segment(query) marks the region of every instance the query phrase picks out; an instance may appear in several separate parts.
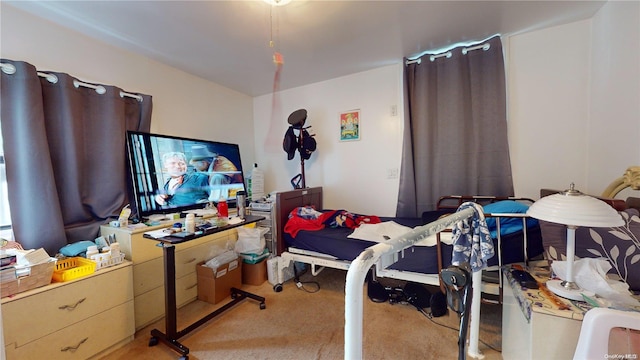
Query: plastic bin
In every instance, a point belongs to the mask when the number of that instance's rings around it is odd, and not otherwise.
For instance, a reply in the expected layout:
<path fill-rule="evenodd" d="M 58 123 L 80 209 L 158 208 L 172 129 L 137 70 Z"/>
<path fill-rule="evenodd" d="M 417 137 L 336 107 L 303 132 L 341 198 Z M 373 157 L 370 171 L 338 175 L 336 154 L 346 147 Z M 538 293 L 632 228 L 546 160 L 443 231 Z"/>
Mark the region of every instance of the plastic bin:
<path fill-rule="evenodd" d="M 53 273 L 53 282 L 63 282 L 68 281 L 88 275 L 94 273 L 96 268 L 96 262 L 80 257 L 74 257 L 56 261 L 56 268 Z"/>

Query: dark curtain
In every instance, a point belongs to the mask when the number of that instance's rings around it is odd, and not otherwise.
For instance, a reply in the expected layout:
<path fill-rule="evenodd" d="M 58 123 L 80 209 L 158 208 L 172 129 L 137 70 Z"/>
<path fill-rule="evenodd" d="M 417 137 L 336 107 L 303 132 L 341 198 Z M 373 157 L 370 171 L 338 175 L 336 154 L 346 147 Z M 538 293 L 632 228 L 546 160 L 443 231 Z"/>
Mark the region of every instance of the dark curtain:
<path fill-rule="evenodd" d="M 439 196 L 452 195 L 484 195 L 507 196 L 514 195 L 507 136 L 505 74 L 503 55 L 500 37 L 496 36 L 484 42 L 489 44 L 489 50 L 478 49 L 469 51 L 464 55 L 461 46 L 451 50 L 451 57 L 437 57 L 432 62 L 429 55 L 424 55 L 420 60 L 407 65 L 405 69 L 405 118 L 403 148 L 397 216 L 418 217 L 425 211 L 435 210 Z"/>
<path fill-rule="evenodd" d="M 15 238 L 26 249 L 42 247 L 53 256 L 66 244 L 81 240 L 92 240 L 98 236 L 99 226 L 115 215 L 129 202 L 127 189 L 126 130 L 150 131 L 152 96 L 141 95 L 141 100 L 121 95 L 121 89 L 113 86 L 101 85 L 107 91 L 101 95 L 92 88 L 74 85 L 74 78 L 64 73 L 51 73 L 58 81 L 54 83 L 39 75 L 35 67 L 29 63 L 2 59 L 1 63 L 15 65 L 16 71 L 12 74 L 1 72 L 0 94 L 1 126 L 3 138 L 12 226 Z"/>

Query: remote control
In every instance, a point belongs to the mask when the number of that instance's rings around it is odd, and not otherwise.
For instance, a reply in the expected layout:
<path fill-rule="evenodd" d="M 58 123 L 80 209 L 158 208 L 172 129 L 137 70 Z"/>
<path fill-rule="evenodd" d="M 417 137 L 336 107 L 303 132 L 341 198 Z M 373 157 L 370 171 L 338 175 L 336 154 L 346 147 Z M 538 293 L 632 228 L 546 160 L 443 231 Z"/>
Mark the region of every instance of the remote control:
<path fill-rule="evenodd" d="M 513 269 L 512 268 L 511 273 L 515 280 L 522 286 L 531 289 L 538 289 L 539 287 L 537 282 L 533 276 L 524 270 Z"/>

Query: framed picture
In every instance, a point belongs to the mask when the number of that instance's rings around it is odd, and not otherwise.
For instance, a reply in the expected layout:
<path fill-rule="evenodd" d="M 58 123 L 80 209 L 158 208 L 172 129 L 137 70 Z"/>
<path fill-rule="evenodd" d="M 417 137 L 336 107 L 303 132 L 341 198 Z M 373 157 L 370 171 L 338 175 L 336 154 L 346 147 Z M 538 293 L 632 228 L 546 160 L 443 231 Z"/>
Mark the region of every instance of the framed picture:
<path fill-rule="evenodd" d="M 356 110 L 351 110 L 346 112 L 340 113 L 340 141 L 351 141 L 360 139 L 360 109 Z"/>

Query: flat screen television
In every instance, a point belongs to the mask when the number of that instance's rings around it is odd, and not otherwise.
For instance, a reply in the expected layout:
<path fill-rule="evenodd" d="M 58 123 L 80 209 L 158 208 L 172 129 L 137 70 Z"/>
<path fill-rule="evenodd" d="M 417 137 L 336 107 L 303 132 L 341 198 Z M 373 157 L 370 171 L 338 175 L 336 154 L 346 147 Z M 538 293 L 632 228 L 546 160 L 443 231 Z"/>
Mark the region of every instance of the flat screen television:
<path fill-rule="evenodd" d="M 152 215 L 182 212 L 205 207 L 209 202 L 218 203 L 222 197 L 226 200 L 230 208 L 236 206 L 236 193 L 245 189 L 239 146 L 235 144 L 132 131 L 127 131 L 128 162 L 130 169 L 130 183 L 135 201 L 135 213 L 138 219 L 147 218 Z"/>

